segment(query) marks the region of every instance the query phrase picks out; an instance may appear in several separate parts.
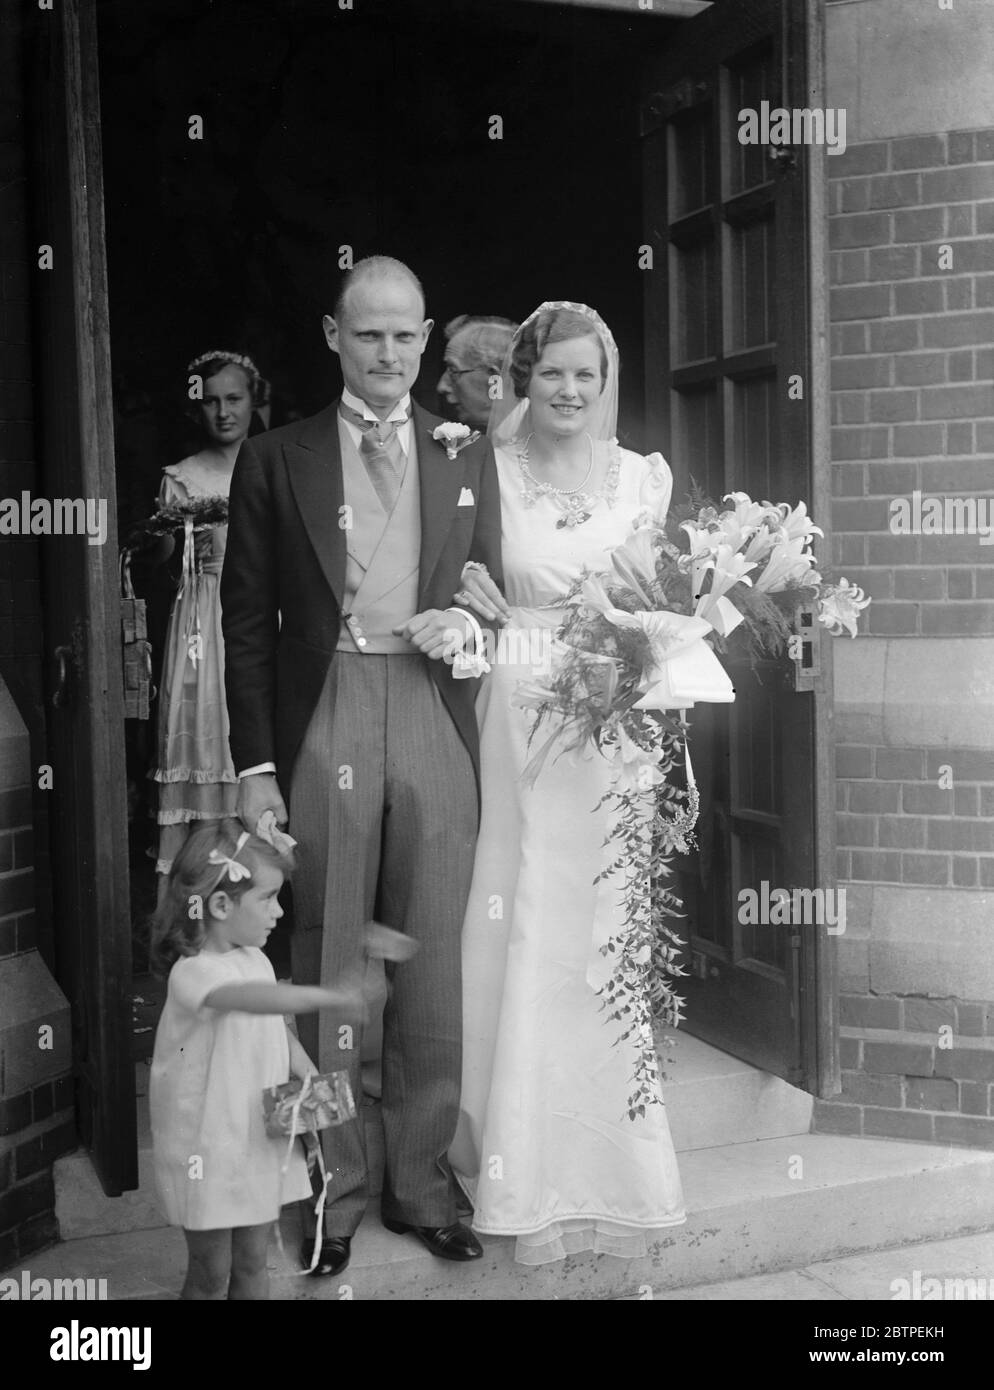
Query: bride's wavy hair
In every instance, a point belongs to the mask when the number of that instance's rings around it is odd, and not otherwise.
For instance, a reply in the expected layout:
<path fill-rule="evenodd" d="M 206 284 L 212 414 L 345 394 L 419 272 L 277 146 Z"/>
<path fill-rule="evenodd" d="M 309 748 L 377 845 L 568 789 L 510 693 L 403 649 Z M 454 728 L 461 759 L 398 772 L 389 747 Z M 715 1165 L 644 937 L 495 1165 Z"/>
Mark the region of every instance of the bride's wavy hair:
<path fill-rule="evenodd" d="M 601 364 L 601 385 L 602 391 L 608 376 L 608 359 L 603 341 L 591 321 L 575 311 L 563 309 L 544 310 L 523 326 L 512 350 L 510 372 L 515 394 L 519 398 L 525 398 L 533 369 L 548 345 L 584 337 L 593 337 L 599 346 Z"/>

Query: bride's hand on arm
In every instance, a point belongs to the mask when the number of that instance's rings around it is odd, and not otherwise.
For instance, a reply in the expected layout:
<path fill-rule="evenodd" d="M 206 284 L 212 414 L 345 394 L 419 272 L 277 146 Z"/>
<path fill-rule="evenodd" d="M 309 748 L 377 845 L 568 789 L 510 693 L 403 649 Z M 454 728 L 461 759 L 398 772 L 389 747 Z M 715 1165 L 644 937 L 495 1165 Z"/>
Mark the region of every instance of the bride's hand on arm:
<path fill-rule="evenodd" d="M 510 608 L 501 592 L 487 571 L 468 564 L 463 570 L 461 578 L 461 588 L 455 596 L 455 600 L 472 609 L 487 620 L 502 625 L 509 621 L 511 615 Z"/>

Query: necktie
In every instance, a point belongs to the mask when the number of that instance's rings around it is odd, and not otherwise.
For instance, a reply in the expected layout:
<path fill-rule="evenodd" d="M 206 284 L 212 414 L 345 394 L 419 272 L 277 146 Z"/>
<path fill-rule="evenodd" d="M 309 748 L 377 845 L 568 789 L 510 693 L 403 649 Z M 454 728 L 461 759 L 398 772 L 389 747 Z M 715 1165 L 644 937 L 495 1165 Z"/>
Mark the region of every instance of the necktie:
<path fill-rule="evenodd" d="M 406 457 L 398 437 L 399 421 L 385 422 L 368 420 L 344 404 L 340 404 L 340 414 L 362 431 L 360 450 L 368 475 L 387 514 L 391 514 L 397 501 L 406 463 Z"/>

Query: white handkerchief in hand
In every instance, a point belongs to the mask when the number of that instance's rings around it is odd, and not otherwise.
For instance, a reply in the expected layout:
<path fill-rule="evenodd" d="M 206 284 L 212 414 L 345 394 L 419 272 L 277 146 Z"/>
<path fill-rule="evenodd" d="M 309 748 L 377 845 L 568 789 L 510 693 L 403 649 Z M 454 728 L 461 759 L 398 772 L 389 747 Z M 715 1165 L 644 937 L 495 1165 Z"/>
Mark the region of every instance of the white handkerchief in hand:
<path fill-rule="evenodd" d="M 419 948 L 419 943 L 409 936 L 378 922 L 370 921 L 363 930 L 363 939 L 367 954 L 370 958 L 397 961 L 409 959 Z"/>
<path fill-rule="evenodd" d="M 286 854 L 296 846 L 297 842 L 288 834 L 278 828 L 274 811 L 270 808 L 265 811 L 258 820 L 255 833 L 258 837 L 271 845 L 281 853 Z"/>

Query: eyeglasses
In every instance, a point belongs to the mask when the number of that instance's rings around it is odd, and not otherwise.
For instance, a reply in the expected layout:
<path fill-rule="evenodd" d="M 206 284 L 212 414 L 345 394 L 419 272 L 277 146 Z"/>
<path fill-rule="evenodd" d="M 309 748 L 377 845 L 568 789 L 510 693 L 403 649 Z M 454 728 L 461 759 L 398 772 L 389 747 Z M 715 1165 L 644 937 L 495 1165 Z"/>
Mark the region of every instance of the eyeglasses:
<path fill-rule="evenodd" d="M 468 368 L 460 369 L 452 366 L 446 362 L 445 367 L 445 374 L 453 378 L 456 378 L 475 371 L 484 370 L 489 370 L 481 364 Z"/>

